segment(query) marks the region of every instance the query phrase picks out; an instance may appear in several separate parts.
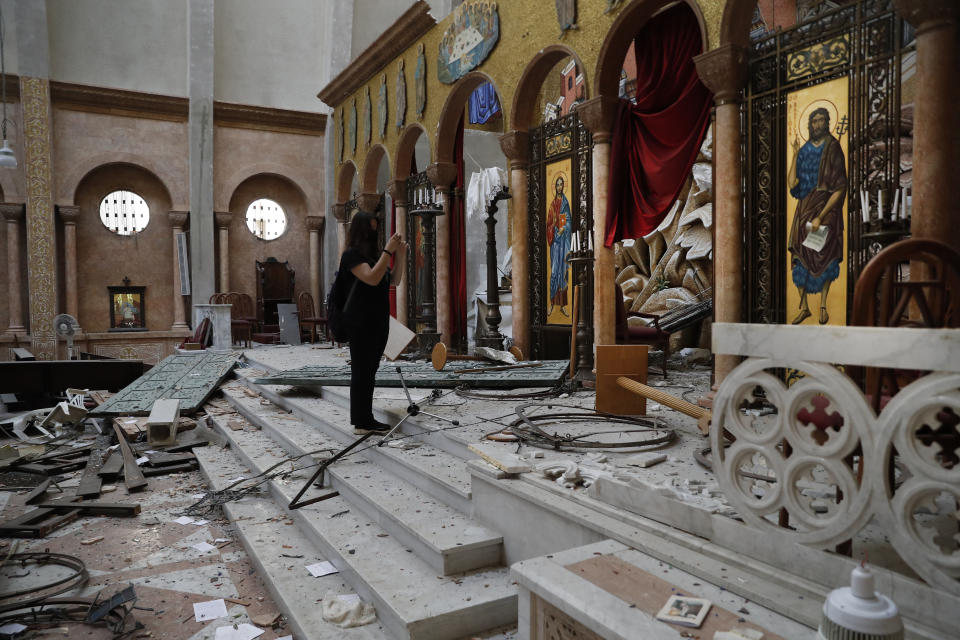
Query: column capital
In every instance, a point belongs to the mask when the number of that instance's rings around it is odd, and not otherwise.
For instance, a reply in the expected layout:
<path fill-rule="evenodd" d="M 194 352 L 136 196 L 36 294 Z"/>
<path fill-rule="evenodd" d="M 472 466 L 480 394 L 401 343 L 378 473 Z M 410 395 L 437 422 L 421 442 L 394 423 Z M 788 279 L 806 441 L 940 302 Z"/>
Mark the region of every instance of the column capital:
<path fill-rule="evenodd" d="M 232 221 L 233 215 L 230 211 L 221 211 L 219 212 L 215 212 L 214 214 L 216 226 L 220 229 L 228 229 Z"/>
<path fill-rule="evenodd" d="M 387 186 L 387 190 L 391 197 L 398 206 L 406 206 L 407 192 L 406 180 L 402 179 L 397 179 L 388 181 Z"/>
<path fill-rule="evenodd" d="M 306 222 L 307 228 L 311 231 L 323 231 L 325 224 L 325 217 L 321 216 L 306 216 Z"/>
<path fill-rule="evenodd" d="M 960 5 L 954 0 L 895 0 L 894 4 L 896 10 L 902 17 L 916 28 L 918 33 L 940 26 L 960 21 Z"/>
<path fill-rule="evenodd" d="M 356 198 L 359 209 L 371 213 L 375 211 L 380 202 L 381 195 L 377 193 L 362 193 Z"/>
<path fill-rule="evenodd" d="M 80 207 L 72 205 L 57 205 L 56 210 L 59 216 L 65 225 L 76 225 L 80 214 Z"/>
<path fill-rule="evenodd" d="M 434 162 L 427 167 L 426 171 L 429 179 L 437 190 L 447 191 L 457 178 L 457 168 L 454 163 L 446 162 Z"/>
<path fill-rule="evenodd" d="M 529 161 L 529 131 L 512 130 L 499 136 L 499 140 L 501 149 L 509 161 L 511 170 L 517 168 L 521 169 L 526 167 Z"/>
<path fill-rule="evenodd" d="M 717 48 L 694 57 L 697 72 L 702 83 L 714 94 L 715 104 L 719 105 L 731 102 L 739 102 L 741 89 L 746 85 L 748 75 L 747 52 L 745 48 L 732 44 L 726 44 Z"/>
<path fill-rule="evenodd" d="M 577 109 L 580 119 L 592 134 L 594 143 L 609 143 L 611 136 L 617 111 L 619 108 L 620 98 L 604 95 L 600 95 L 586 101 L 578 106 Z"/>
<path fill-rule="evenodd" d="M 345 203 L 339 203 L 332 205 L 331 210 L 334 217 L 338 222 L 343 223 L 348 222 L 347 215 L 347 211 Z"/>
<path fill-rule="evenodd" d="M 189 219 L 189 211 L 168 211 L 168 218 L 171 225 L 176 228 L 183 228 Z"/>
<path fill-rule="evenodd" d="M 9 222 L 15 222 L 25 217 L 25 203 L 0 203 L 0 215 Z"/>

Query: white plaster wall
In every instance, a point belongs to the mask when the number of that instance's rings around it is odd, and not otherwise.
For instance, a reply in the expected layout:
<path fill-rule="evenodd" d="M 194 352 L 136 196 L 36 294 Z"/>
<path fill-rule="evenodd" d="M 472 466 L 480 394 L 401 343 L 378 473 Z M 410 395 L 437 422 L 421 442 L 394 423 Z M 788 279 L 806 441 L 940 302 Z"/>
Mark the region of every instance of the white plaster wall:
<path fill-rule="evenodd" d="M 50 77 L 59 81 L 178 96 L 187 96 L 187 0 L 46 0 L 50 55 Z"/>
<path fill-rule="evenodd" d="M 413 4 L 415 0 L 354 0 L 354 5 L 352 33 L 351 59 L 354 59 L 368 47 Z"/>
<path fill-rule="evenodd" d="M 325 84 L 330 52 L 324 37 L 326 24 L 331 18 L 328 3 L 313 0 L 215 0 L 215 73 L 214 92 L 216 100 L 237 103 L 314 112 L 326 112 L 325 108 L 316 96 L 317 91 Z"/>

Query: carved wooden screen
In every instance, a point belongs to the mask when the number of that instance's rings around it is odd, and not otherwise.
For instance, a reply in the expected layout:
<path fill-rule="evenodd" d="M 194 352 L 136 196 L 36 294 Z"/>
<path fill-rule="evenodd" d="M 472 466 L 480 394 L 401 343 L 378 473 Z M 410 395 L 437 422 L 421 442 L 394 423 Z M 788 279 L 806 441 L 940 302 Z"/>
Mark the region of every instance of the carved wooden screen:
<path fill-rule="evenodd" d="M 530 162 L 528 170 L 528 196 L 530 283 L 533 358 L 566 358 L 569 354 L 574 282 L 579 282 L 580 272 L 570 269 L 567 277 L 551 283 L 553 264 L 566 263 L 565 253 L 574 248 L 569 239 L 574 230 L 582 237 L 592 233 L 593 225 L 592 206 L 592 137 L 575 111 L 569 115 L 548 122 L 530 131 Z M 587 273 L 586 305 L 580 308 L 592 310 L 592 273 Z M 560 211 L 566 237 L 558 241 L 556 220 Z M 592 312 L 587 312 L 587 326 L 592 328 Z"/>
<path fill-rule="evenodd" d="M 433 187 L 425 171 L 409 176 L 406 181 L 407 195 L 407 210 L 405 236 L 408 240 L 410 254 L 408 258 L 407 275 L 408 325 L 418 334 L 422 332 L 424 323 L 422 317 L 425 291 L 423 278 L 427 260 L 435 264 L 435 247 L 425 247 L 420 216 L 411 215 L 425 193 L 432 193 Z M 431 224 L 435 225 L 435 219 L 431 217 Z"/>
<path fill-rule="evenodd" d="M 901 145 L 901 132 L 908 136 L 909 128 L 901 126 L 901 89 L 904 77 L 908 75 L 915 48 L 912 28 L 894 12 L 892 0 L 862 0 L 826 10 L 789 29 L 765 33 L 752 40 L 749 63 L 749 80 L 742 115 L 745 195 L 744 314 L 751 322 L 784 323 L 796 318 L 792 290 L 799 291 L 788 265 L 788 221 L 799 210 L 787 183 L 793 143 L 807 140 L 795 123 L 812 121 L 797 96 L 838 81 L 843 85 L 847 103 L 834 105 L 830 133 L 844 144 L 848 188 L 843 198 L 846 246 L 839 268 L 846 286 L 839 286 L 849 312 L 856 280 L 866 261 L 884 247 L 908 234 L 909 222 L 889 213 L 900 185 L 910 186 L 910 171 L 902 169 L 901 149 L 906 155 L 905 168 L 911 164 L 909 138 Z M 862 202 L 868 204 L 871 219 L 864 223 Z M 813 322 L 817 321 L 816 298 L 810 300 Z M 881 197 L 886 216 L 876 215 Z"/>

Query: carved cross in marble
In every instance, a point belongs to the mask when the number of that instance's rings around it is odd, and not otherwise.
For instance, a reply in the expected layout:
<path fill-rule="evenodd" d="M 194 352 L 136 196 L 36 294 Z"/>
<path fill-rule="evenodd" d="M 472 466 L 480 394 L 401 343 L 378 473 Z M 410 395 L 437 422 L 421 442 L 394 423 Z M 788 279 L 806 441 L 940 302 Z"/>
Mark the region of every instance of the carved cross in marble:
<path fill-rule="evenodd" d="M 934 429 L 929 425 L 925 424 L 915 432 L 916 438 L 926 447 L 930 447 L 936 444 L 940 449 L 936 454 L 936 458 L 945 469 L 951 469 L 960 462 L 958 454 L 960 450 L 960 417 L 949 407 L 945 407 L 935 415 L 939 425 Z"/>
<path fill-rule="evenodd" d="M 844 417 L 839 412 L 827 413 L 826 409 L 831 405 L 831 400 L 823 395 L 816 395 L 811 398 L 810 403 L 814 408 L 812 412 L 806 407 L 799 410 L 796 417 L 805 426 L 812 424 L 815 428 L 811 434 L 812 438 L 821 446 L 826 443 L 829 438 L 827 430 L 831 428 L 837 433 L 844 424 Z"/>

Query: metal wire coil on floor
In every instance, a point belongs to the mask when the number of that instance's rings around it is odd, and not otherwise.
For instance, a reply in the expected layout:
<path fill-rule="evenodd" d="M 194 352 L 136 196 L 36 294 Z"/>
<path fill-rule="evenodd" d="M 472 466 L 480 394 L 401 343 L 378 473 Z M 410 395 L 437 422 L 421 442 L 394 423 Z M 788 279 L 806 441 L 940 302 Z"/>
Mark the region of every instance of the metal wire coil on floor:
<path fill-rule="evenodd" d="M 532 407 L 544 407 L 540 404 L 530 403 L 516 407 L 518 418 L 509 424 L 509 430 L 525 444 L 554 450 L 592 448 L 604 449 L 611 448 L 630 448 L 651 447 L 669 444 L 676 439 L 675 431 L 664 426 L 661 419 L 624 416 L 588 410 L 572 405 L 550 404 L 548 408 L 558 407 L 576 410 L 532 415 L 526 410 Z M 540 424 L 580 422 L 586 421 L 628 425 L 632 428 L 615 431 L 597 431 L 579 435 L 565 434 L 550 434 L 542 428 Z M 652 434 L 647 437 L 619 442 L 609 442 L 585 439 L 599 435 L 612 433 L 626 434 L 631 433 L 639 433 Z"/>

